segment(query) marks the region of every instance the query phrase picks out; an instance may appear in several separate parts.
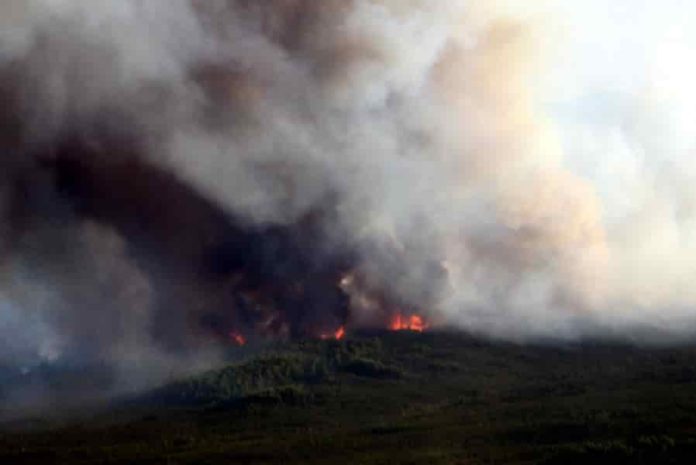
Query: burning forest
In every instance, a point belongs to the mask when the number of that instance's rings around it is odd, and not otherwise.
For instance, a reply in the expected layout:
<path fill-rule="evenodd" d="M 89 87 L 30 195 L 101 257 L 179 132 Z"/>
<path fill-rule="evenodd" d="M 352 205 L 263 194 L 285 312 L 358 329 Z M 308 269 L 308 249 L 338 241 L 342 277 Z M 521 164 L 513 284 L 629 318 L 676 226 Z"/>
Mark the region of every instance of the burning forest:
<path fill-rule="evenodd" d="M 446 327 L 507 339 L 578 339 L 593 335 L 671 341 L 691 337 L 695 327 L 694 246 L 693 170 L 682 155 L 693 148 L 688 138 L 648 130 L 655 107 L 679 121 L 689 114 L 663 109 L 694 95 L 675 83 L 673 95 L 656 84 L 625 92 L 626 115 L 601 123 L 610 136 L 582 119 L 592 103 L 574 104 L 583 87 L 556 63 L 585 29 L 571 22 L 579 16 L 552 2 L 429 0 L 98 0 L 9 0 L 0 5 L 0 72 L 2 168 L 0 174 L 0 359 L 9 363 L 98 363 L 124 370 L 136 361 L 163 370 L 211 358 L 227 347 L 251 347 L 266 341 L 299 339 L 340 340 L 360 329 L 420 332 Z M 688 44 L 670 51 L 677 58 L 691 54 Z M 562 50 L 564 20 L 571 45 Z M 659 152 L 661 163 L 647 161 Z"/>

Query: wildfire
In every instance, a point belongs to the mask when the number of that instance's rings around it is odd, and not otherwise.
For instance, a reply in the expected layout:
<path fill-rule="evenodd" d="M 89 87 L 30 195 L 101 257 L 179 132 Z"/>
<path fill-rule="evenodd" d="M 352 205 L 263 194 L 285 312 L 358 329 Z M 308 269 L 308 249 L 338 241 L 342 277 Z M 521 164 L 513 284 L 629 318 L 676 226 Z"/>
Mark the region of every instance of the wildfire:
<path fill-rule="evenodd" d="M 246 345 L 247 341 L 245 337 L 241 334 L 233 331 L 229 333 L 229 337 L 232 342 L 238 346 L 242 346 Z"/>
<path fill-rule="evenodd" d="M 330 339 L 341 340 L 345 337 L 346 333 L 345 327 L 341 325 L 335 332 L 331 333 L 325 333 L 320 335 L 319 338 L 322 340 L 326 340 Z"/>
<path fill-rule="evenodd" d="M 346 333 L 345 329 L 342 325 L 334 334 L 334 336 L 336 340 L 340 340 L 344 338 Z"/>
<path fill-rule="evenodd" d="M 429 326 L 422 316 L 416 315 L 405 316 L 400 313 L 396 313 L 392 318 L 389 325 L 389 329 L 393 331 L 405 331 L 424 332 Z"/>

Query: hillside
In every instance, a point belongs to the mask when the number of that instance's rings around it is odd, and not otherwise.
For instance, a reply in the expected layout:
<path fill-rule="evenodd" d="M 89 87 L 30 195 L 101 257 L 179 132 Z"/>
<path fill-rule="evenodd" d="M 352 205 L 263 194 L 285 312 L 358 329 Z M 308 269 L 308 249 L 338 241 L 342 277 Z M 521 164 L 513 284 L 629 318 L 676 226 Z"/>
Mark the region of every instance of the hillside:
<path fill-rule="evenodd" d="M 35 423 L 31 431 L 5 427 L 0 435 L 0 464 L 90 463 L 169 464 L 287 463 L 292 464 L 352 463 L 371 464 L 420 463 L 434 464 L 535 463 L 557 464 L 690 463 L 696 450 L 696 378 L 696 347 L 644 349 L 609 343 L 555 346 L 529 346 L 488 342 L 465 335 L 401 332 L 357 335 L 343 341 L 306 341 L 269 349 L 250 360 L 169 385 L 136 399 L 129 399 L 108 412 L 58 425 Z"/>

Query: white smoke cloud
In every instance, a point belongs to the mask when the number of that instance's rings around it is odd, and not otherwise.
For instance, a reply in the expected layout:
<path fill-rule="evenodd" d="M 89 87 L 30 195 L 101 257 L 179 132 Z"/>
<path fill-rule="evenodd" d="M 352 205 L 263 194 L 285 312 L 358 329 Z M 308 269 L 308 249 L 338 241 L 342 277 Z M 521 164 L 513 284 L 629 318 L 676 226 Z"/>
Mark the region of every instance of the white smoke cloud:
<path fill-rule="evenodd" d="M 564 3 L 566 23 L 570 26 L 569 59 L 557 68 L 561 92 L 555 95 L 554 111 L 563 135 L 567 165 L 594 184 L 602 202 L 608 243 L 613 255 L 609 302 L 598 315 L 601 320 L 617 319 L 622 324 L 642 323 L 677 333 L 693 331 L 694 296 L 692 288 L 695 226 L 693 213 L 694 191 L 692 187 L 695 174 L 691 157 L 696 147 L 693 131 L 689 128 L 696 102 L 692 81 L 696 74 L 691 63 L 696 56 L 696 36 L 688 28 L 688 18 L 694 14 L 693 5 L 679 1 L 655 2 L 591 2 L 580 4 Z"/>
<path fill-rule="evenodd" d="M 145 159 L 187 183 L 231 215 L 253 225 L 293 225 L 318 206 L 330 203 L 337 220 L 326 227 L 329 247 L 357 249 L 360 257 L 355 269 L 371 287 L 380 288 L 427 314 L 435 322 L 501 336 L 577 336 L 602 331 L 632 333 L 635 326 L 654 326 L 673 332 L 683 331 L 696 297 L 689 283 L 694 275 L 694 173 L 688 158 L 695 145 L 689 130 L 695 99 L 688 59 L 694 48 L 684 24 L 676 24 L 677 3 L 576 2 L 470 1 L 462 0 L 354 1 L 137 0 L 34 0 L 2 4 L 0 59 L 5 93 L 11 96 L 16 117 L 3 140 L 19 170 L 37 147 L 46 152 L 63 138 L 76 135 L 98 146 L 102 130 L 137 141 Z M 43 264 L 30 284 L 70 294 L 75 311 L 47 312 L 41 321 L 67 342 L 50 345 L 64 352 L 91 336 L 80 316 L 106 285 L 81 275 L 50 285 L 52 268 Z M 148 276 L 116 241 L 106 227 L 87 270 L 103 270 L 111 283 L 130 276 L 114 289 L 148 288 Z M 128 344 L 148 327 L 148 302 L 127 326 L 134 332 L 113 335 L 113 351 L 133 352 Z M 127 297 L 114 299 L 100 315 L 119 315 L 118 307 L 133 306 Z M 82 239 L 64 241 L 84 261 Z M 22 306 L 22 300 L 5 293 L 6 308 Z M 33 312 L 13 310 L 12 320 L 29 317 Z M 124 156 L 117 150 L 107 150 L 107 158 Z M 17 266 L 8 266 L 7 276 L 16 276 Z M 652 32 L 635 44 L 648 27 Z"/>

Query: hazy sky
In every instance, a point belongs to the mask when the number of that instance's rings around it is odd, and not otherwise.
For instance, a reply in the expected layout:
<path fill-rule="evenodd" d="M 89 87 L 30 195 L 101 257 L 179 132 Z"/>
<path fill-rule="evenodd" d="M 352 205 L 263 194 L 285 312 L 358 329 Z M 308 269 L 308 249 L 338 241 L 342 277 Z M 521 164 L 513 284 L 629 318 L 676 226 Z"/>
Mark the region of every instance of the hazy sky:
<path fill-rule="evenodd" d="M 641 191 L 648 180 L 644 175 L 647 170 L 654 176 L 656 165 L 661 172 L 679 171 L 681 177 L 695 174 L 690 161 L 696 147 L 696 132 L 693 127 L 696 116 L 696 31 L 690 26 L 696 18 L 696 3 L 682 0 L 584 0 L 561 0 L 557 3 L 563 11 L 563 31 L 566 36 L 560 54 L 552 66 L 554 85 L 549 100 L 563 136 L 568 167 L 593 181 L 604 202 L 605 218 L 608 223 L 619 221 L 641 202 Z M 653 179 L 657 186 L 666 184 L 658 179 Z"/>
<path fill-rule="evenodd" d="M 574 67 L 576 83 L 582 88 L 595 87 L 617 91 L 633 90 L 648 83 L 670 86 L 685 84 L 672 74 L 688 73 L 693 77 L 696 65 L 688 62 L 696 59 L 696 32 L 690 26 L 696 17 L 696 6 L 693 2 L 676 0 L 617 0 L 613 1 L 595 0 L 578 1 L 572 0 L 559 0 L 560 8 L 565 12 L 564 21 L 571 49 L 568 65 Z"/>

